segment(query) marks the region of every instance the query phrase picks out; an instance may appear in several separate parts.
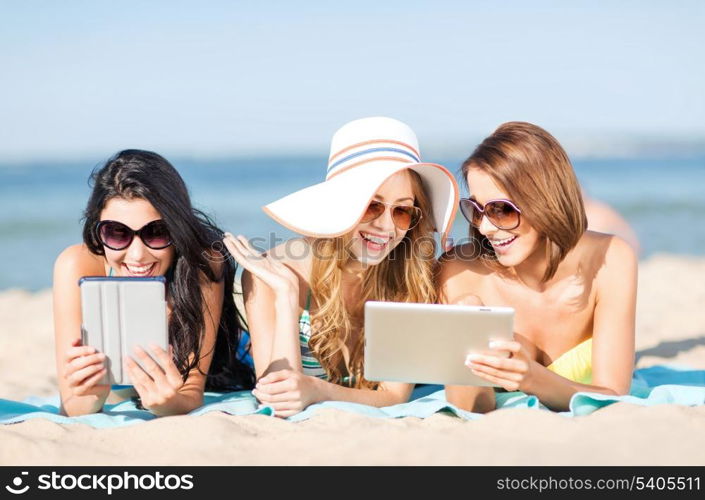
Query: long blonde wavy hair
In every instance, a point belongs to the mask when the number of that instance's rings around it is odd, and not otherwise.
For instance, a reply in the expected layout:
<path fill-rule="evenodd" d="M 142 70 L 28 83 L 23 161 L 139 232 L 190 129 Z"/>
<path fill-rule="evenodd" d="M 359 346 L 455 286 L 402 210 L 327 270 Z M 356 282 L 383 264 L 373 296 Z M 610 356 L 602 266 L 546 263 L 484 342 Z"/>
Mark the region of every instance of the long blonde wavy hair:
<path fill-rule="evenodd" d="M 343 384 L 345 377 L 350 376 L 346 384 L 358 388 L 376 388 L 378 384 L 363 379 L 364 345 L 363 311 L 365 302 L 369 300 L 424 303 L 434 303 L 437 296 L 433 277 L 436 247 L 433 235 L 433 225 L 430 201 L 424 190 L 420 175 L 408 168 L 415 200 L 414 205 L 420 208 L 423 214 L 420 221 L 379 264 L 370 266 L 364 271 L 359 298 L 354 303 L 345 304 L 343 298 L 343 274 L 346 264 L 355 258 L 349 251 L 349 244 L 353 237 L 352 233 L 336 238 L 313 239 L 313 258 L 310 282 L 312 296 L 317 307 L 311 316 L 312 334 L 308 344 L 326 372 L 331 383 Z M 352 348 L 348 349 L 348 341 L 359 331 Z"/>

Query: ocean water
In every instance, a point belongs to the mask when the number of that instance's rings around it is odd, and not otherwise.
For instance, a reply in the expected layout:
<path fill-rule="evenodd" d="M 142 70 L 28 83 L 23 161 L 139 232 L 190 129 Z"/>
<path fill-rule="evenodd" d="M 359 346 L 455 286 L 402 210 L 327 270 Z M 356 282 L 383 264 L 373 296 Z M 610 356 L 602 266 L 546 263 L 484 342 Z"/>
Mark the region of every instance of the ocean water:
<path fill-rule="evenodd" d="M 61 250 L 81 240 L 81 216 L 90 191 L 87 180 L 92 170 L 101 160 L 62 163 L 0 164 L 0 290 L 15 287 L 35 290 L 51 286 L 53 262 Z M 608 203 L 626 218 L 639 236 L 643 259 L 657 252 L 691 255 L 705 255 L 705 157 L 701 158 L 572 159 L 581 184 L 592 197 Z M 321 157 L 239 158 L 229 160 L 209 161 L 171 159 L 189 186 L 194 205 L 212 216 L 222 229 L 254 238 L 260 249 L 294 235 L 263 214 L 261 206 L 295 190 L 323 180 L 325 173 L 326 158 Z M 453 235 L 456 241 L 467 235 L 467 225 L 461 215 L 455 221 Z M 428 159 L 440 163 L 457 173 L 462 158 Z"/>

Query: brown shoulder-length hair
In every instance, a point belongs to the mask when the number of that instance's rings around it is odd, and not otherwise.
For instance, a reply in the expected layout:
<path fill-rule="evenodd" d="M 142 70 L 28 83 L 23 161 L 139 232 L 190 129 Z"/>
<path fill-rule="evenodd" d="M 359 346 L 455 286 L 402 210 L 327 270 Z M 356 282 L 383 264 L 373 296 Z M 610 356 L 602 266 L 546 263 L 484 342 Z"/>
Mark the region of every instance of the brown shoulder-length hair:
<path fill-rule="evenodd" d="M 336 238 L 315 239 L 312 244 L 313 250 L 312 270 L 310 280 L 312 296 L 316 306 L 311 315 L 312 334 L 308 343 L 326 373 L 330 382 L 361 388 L 375 389 L 379 384 L 363 379 L 364 337 L 363 312 L 365 302 L 369 300 L 426 303 L 435 303 L 437 295 L 433 276 L 436 250 L 431 212 L 431 203 L 425 191 L 420 176 L 412 170 L 408 169 L 415 200 L 413 204 L 421 209 L 423 216 L 418 225 L 411 229 L 383 261 L 367 269 L 364 273 L 359 296 L 351 303 L 344 303 L 342 288 L 344 267 L 354 256 L 349 252 L 350 233 Z"/>
<path fill-rule="evenodd" d="M 462 165 L 462 174 L 467 188 L 467 176 L 470 169 L 478 169 L 489 175 L 508 195 L 521 211 L 522 220 L 537 230 L 544 244 L 547 266 L 543 281 L 548 281 L 554 276 L 560 263 L 576 244 L 587 229 L 587 219 L 579 184 L 567 154 L 555 138 L 542 128 L 527 122 L 508 122 L 501 125 L 475 149 Z M 496 263 L 496 255 L 486 238 L 470 223 L 470 238 L 479 243 L 477 247 L 487 263 Z"/>

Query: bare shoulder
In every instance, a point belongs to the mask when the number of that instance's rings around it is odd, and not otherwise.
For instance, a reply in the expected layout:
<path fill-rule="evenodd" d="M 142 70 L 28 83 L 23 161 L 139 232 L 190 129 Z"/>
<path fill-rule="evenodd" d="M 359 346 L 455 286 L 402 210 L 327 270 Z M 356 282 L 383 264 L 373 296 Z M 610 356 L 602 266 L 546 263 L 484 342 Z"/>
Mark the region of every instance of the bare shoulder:
<path fill-rule="evenodd" d="M 478 276 L 486 276 L 491 272 L 483 262 L 477 249 L 473 243 L 467 243 L 465 244 L 456 246 L 451 249 L 440 256 L 438 263 L 440 276 L 448 277 L 459 274 L 474 274 Z"/>
<path fill-rule="evenodd" d="M 439 258 L 436 280 L 442 302 L 450 303 L 467 302 L 468 296 L 476 297 L 481 303 L 480 294 L 485 280 L 491 274 L 491 270 L 483 263 L 473 244 L 465 244 L 454 247 Z"/>
<path fill-rule="evenodd" d="M 61 252 L 57 258 L 54 265 L 54 270 L 55 276 L 77 276 L 100 275 L 105 272 L 103 257 L 94 254 L 87 248 L 85 244 L 79 243 L 68 247 Z"/>
<path fill-rule="evenodd" d="M 637 254 L 629 243 L 621 237 L 612 235 L 608 235 L 608 240 L 607 249 L 605 255 L 605 266 L 614 269 L 629 267 L 631 268 L 636 266 L 638 262 Z"/>
<path fill-rule="evenodd" d="M 635 268 L 638 263 L 637 255 L 632 246 L 625 240 L 619 236 L 591 231 L 587 231 L 578 245 L 579 255 L 582 262 L 591 262 L 598 277 L 608 278 L 610 279 L 621 276 Z"/>
<path fill-rule="evenodd" d="M 222 279 L 222 275 L 226 260 L 225 259 L 222 253 L 214 249 L 209 249 L 205 251 L 205 256 L 208 263 L 213 273 L 219 280 Z M 201 279 L 205 278 L 205 275 L 202 273 Z"/>
<path fill-rule="evenodd" d="M 627 241 L 616 235 L 587 230 L 579 242 L 578 247 L 583 249 L 585 253 L 602 255 L 605 258 L 609 257 L 614 258 L 636 258 L 636 255 L 632 248 Z"/>

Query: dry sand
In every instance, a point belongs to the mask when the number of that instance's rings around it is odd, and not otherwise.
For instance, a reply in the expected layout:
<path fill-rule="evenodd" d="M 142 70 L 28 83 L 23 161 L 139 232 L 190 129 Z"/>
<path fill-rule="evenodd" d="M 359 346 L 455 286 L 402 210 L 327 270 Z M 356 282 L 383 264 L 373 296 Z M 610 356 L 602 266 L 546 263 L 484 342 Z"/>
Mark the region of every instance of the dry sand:
<path fill-rule="evenodd" d="M 585 417 L 567 418 L 545 411 L 523 410 L 497 410 L 476 421 L 465 421 L 439 413 L 430 418 L 376 419 L 334 410 L 324 410 L 306 422 L 292 423 L 260 415 L 237 417 L 215 412 L 198 417 L 168 417 L 128 427 L 98 430 L 80 424 L 62 425 L 39 419 L 0 427 L 0 465 L 49 465 L 304 464 L 575 465 L 705 465 L 705 406 L 691 408 L 672 405 L 640 407 L 619 403 Z M 640 264 L 637 328 L 638 367 L 671 362 L 705 370 L 705 259 L 656 255 Z M 35 293 L 12 290 L 0 293 L 0 398 L 20 400 L 32 395 L 45 396 L 57 393 L 54 361 L 50 290 Z"/>

